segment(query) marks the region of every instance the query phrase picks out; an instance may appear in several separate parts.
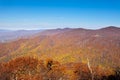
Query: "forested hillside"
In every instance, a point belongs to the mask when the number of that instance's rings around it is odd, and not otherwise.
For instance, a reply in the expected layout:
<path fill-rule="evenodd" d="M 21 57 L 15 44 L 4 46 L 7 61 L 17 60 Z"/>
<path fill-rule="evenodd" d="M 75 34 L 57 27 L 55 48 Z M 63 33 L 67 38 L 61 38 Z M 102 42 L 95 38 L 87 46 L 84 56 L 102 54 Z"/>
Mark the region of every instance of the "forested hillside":
<path fill-rule="evenodd" d="M 111 26 L 105 28 L 94 30 L 84 29 L 80 28 L 72 29 L 68 28 L 62 29 L 56 29 L 46 30 L 38 33 L 33 36 L 28 38 L 24 38 L 9 42 L 4 43 L 0 43 L 0 79 L 3 80 L 55 80 L 119 80 L 120 78 L 120 28 Z"/>

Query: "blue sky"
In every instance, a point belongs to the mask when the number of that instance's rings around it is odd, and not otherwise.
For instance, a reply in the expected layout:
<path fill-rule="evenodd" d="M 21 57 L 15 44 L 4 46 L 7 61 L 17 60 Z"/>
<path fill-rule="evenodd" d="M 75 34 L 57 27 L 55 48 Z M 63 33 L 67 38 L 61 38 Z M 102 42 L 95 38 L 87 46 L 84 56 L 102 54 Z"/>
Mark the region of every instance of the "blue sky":
<path fill-rule="evenodd" d="M 116 26 L 120 27 L 120 0 L 0 0 L 0 29 L 16 29 L 14 30 L 22 29 L 42 29 L 61 28 L 70 27 L 73 28 L 83 28 L 96 29 L 108 26 Z"/>

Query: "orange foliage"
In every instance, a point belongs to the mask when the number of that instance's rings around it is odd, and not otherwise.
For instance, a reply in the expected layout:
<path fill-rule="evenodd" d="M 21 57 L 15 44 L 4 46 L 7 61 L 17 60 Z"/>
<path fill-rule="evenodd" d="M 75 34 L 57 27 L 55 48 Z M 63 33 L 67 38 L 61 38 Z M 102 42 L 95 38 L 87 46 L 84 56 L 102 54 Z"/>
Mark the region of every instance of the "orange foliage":
<path fill-rule="evenodd" d="M 15 59 L 14 59 L 6 63 L 0 63 L 0 79 L 3 80 L 14 80 L 12 79 L 17 80 L 15 79 L 19 80 L 23 80 L 21 79 L 28 80 L 91 80 L 91 78 L 92 74 L 91 74 L 89 69 L 87 65 L 88 64 L 78 63 L 71 63 L 61 64 L 57 61 L 55 61 L 52 59 L 48 59 L 44 61 L 43 60 L 39 60 L 35 58 L 31 57 L 20 57 Z M 104 76 L 108 76 L 112 74 L 107 74 L 110 72 L 107 70 L 105 71 L 98 67 L 92 67 L 92 68 L 94 72 L 94 79 L 97 80 L 104 78 L 102 77 Z"/>

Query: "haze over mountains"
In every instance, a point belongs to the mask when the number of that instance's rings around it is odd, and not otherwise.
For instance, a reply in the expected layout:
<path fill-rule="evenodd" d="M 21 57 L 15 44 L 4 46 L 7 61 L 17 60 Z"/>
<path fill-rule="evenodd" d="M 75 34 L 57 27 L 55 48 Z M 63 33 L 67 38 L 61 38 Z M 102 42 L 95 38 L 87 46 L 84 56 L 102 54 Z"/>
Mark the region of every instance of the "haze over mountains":
<path fill-rule="evenodd" d="M 26 38 L 36 34 L 44 30 L 2 30 L 1 28 L 0 33 L 0 42 L 6 42 L 10 41 L 21 38 Z"/>

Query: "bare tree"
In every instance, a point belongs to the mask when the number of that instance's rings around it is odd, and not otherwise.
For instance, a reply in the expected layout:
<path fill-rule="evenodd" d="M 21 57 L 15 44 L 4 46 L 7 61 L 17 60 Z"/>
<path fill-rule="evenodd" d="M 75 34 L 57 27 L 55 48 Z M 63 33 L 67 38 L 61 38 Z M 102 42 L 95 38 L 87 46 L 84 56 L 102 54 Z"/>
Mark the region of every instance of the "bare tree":
<path fill-rule="evenodd" d="M 94 74 L 92 69 L 88 58 L 87 59 L 87 64 L 91 74 L 92 80 L 94 80 Z"/>

